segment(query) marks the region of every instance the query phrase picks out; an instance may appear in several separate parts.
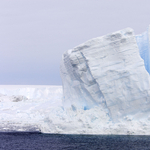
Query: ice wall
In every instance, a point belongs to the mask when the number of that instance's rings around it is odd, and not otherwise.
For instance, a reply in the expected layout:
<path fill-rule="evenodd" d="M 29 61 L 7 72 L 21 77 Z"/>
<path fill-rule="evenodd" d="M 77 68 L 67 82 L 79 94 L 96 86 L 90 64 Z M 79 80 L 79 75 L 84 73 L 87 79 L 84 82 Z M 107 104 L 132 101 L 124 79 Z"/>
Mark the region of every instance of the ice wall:
<path fill-rule="evenodd" d="M 144 61 L 145 67 L 149 74 L 150 74 L 150 49 L 149 40 L 149 36 L 150 32 L 148 27 L 147 31 L 140 35 L 137 35 L 136 38 L 137 43 L 139 50 L 140 55 L 141 57 Z"/>
<path fill-rule="evenodd" d="M 109 117 L 115 121 L 127 115 L 132 114 L 141 113 L 145 113 L 149 112 L 150 108 L 150 78 L 148 73 L 145 68 L 146 67 L 149 72 L 148 65 L 149 57 L 145 57 L 148 55 L 143 52 L 148 52 L 147 43 L 148 43 L 147 32 L 140 36 L 135 37 L 133 30 L 129 28 L 120 31 L 90 40 L 72 49 L 65 52 L 62 58 L 61 69 L 61 75 L 63 83 L 63 89 L 64 95 L 63 102 L 65 108 L 72 108 L 73 110 L 80 109 L 89 109 L 95 106 L 102 106 L 104 110 L 108 112 Z M 147 62 L 144 67 L 144 61 Z M 140 54 L 138 53 L 140 48 Z"/>

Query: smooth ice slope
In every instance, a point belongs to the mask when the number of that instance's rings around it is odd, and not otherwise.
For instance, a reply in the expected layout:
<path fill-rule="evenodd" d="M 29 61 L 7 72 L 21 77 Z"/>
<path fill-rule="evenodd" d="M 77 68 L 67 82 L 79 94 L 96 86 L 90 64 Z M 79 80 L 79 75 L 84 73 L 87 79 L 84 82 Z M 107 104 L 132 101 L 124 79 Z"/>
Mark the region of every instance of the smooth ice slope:
<path fill-rule="evenodd" d="M 90 40 L 64 53 L 62 60 L 61 67 L 61 74 L 63 82 L 63 87 L 64 97 L 63 101 L 66 109 L 72 107 L 74 110 L 79 109 L 89 109 L 95 106 L 102 106 L 105 111 L 108 112 L 109 117 L 115 121 L 117 121 L 125 116 L 129 114 L 143 113 L 146 114 L 150 109 L 150 78 L 148 73 L 145 68 L 143 59 L 140 56 L 138 47 L 134 33 L 131 27 L 123 30 L 112 33 L 107 35 Z M 148 47 L 145 43 L 142 47 Z"/>

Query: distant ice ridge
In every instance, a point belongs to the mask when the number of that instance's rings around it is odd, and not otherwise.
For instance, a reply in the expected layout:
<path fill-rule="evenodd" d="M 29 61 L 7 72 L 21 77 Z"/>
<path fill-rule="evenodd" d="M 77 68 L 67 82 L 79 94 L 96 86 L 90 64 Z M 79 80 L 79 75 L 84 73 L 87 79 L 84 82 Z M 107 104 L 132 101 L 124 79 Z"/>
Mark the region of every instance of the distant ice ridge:
<path fill-rule="evenodd" d="M 51 131 L 55 132 L 55 130 L 51 129 L 51 126 L 47 127 L 47 125 L 50 121 L 49 117 L 50 115 L 51 119 L 56 121 L 57 116 L 58 112 L 57 111 L 63 110 L 62 105 L 62 87 L 60 86 L 49 86 L 43 85 L 45 86 L 29 85 L 1 85 L 0 88 L 0 132 L 11 131 L 36 131 L 45 132 L 47 133 Z M 61 115 L 63 114 L 58 114 Z"/>

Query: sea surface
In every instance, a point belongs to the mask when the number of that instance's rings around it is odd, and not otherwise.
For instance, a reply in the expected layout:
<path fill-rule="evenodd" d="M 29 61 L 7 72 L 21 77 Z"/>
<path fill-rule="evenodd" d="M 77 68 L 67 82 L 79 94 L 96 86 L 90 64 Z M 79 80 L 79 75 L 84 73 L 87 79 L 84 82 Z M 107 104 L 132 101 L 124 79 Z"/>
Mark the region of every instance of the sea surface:
<path fill-rule="evenodd" d="M 105 150 L 150 150 L 150 136 L 143 136 L 123 135 L 73 135 L 45 134 L 37 133 L 31 132 L 33 133 L 25 132 L 16 132 L 10 133 L 6 132 L 8 133 L 0 133 L 0 150 L 98 150 L 96 149 Z"/>

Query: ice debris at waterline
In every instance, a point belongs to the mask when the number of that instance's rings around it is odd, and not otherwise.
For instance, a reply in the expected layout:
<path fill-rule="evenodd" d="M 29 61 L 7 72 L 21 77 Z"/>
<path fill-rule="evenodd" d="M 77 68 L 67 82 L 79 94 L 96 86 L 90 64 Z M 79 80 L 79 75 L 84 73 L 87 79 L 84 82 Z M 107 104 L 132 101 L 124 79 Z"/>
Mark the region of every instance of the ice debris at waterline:
<path fill-rule="evenodd" d="M 150 33 L 149 29 L 141 35 L 135 36 L 133 31 L 130 27 L 129 28 L 90 40 L 70 50 L 66 51 L 63 55 L 60 70 L 61 68 L 61 75 L 63 83 L 63 86 L 26 86 L 28 85 L 20 86 L 16 86 L 0 85 L 0 131 L 39 131 L 45 133 L 80 134 L 133 134 L 150 135 L 150 79 L 149 75 L 150 71 L 150 57 L 149 42 Z"/>

